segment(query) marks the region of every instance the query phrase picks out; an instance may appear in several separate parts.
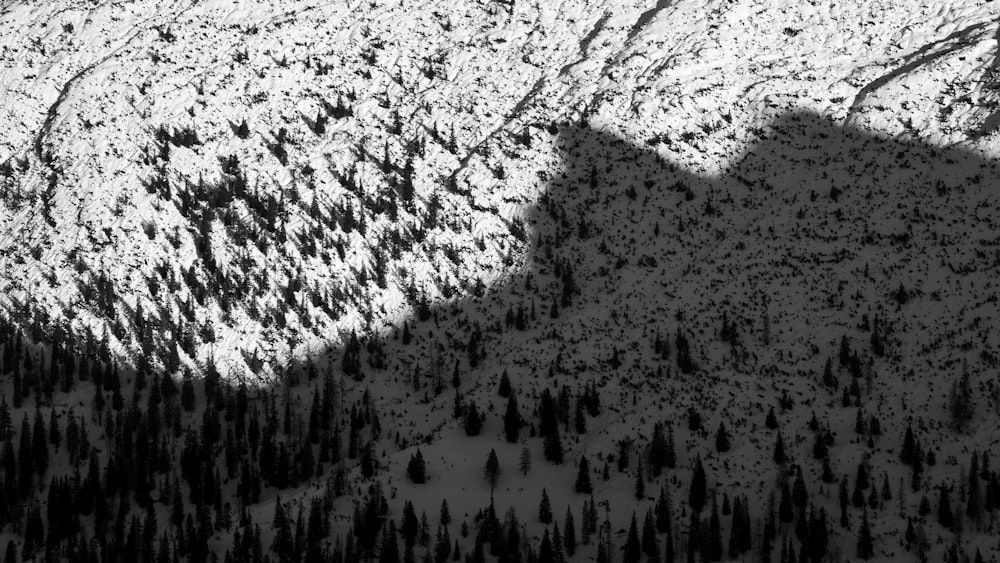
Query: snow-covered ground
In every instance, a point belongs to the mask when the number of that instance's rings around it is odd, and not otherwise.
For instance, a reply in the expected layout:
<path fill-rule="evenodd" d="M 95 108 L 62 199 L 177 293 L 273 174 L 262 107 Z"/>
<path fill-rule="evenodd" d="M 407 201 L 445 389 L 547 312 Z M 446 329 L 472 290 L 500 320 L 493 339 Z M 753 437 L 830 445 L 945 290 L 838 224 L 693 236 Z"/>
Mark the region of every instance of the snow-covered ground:
<path fill-rule="evenodd" d="M 567 439 L 569 465 L 550 468 L 534 450 L 539 483 L 570 482 L 578 455 L 613 454 L 617 438 L 649 435 L 653 420 L 675 421 L 681 468 L 702 452 L 715 485 L 767 495 L 776 476 L 769 459 L 774 433 L 761 430 L 765 413 L 787 389 L 798 405 L 783 423 L 790 446 L 801 459 L 811 456 L 810 412 L 837 436 L 831 459 L 838 473 L 852 472 L 867 447 L 852 434 L 856 408 L 840 409 L 840 394 L 819 389 L 818 378 L 844 335 L 866 359 L 874 325 L 890 352 L 872 359 L 873 389 L 866 392 L 866 412 L 879 415 L 888 444 L 875 447 L 876 462 L 890 463 L 907 423 L 917 424 L 942 461 L 996 445 L 997 278 L 998 86 L 998 5 L 992 2 L 727 0 L 511 2 L 289 2 L 205 1 L 125 3 L 6 2 L 0 19 L 0 305 L 30 327 L 29 315 L 104 340 L 129 363 L 151 345 L 161 360 L 184 339 L 179 361 L 196 368 L 213 361 L 226 376 L 266 378 L 290 360 L 338 349 L 349 330 L 387 335 L 389 368 L 350 390 L 375 389 L 388 435 L 436 437 L 424 450 L 433 480 L 425 489 L 404 484 L 392 507 L 423 494 L 430 514 L 445 492 L 455 514 L 482 508 L 489 500 L 478 470 L 493 446 L 512 482 L 519 448 L 464 437 L 449 418 L 451 392 L 424 402 L 400 384 L 416 365 L 427 366 L 437 344 L 451 352 L 469 340 L 467 319 L 502 319 L 507 308 L 536 306 L 539 320 L 526 331 L 489 335 L 485 365 L 463 372 L 463 392 L 489 408 L 485 434 L 499 437 L 502 403 L 493 393 L 502 370 L 532 399 L 542 388 L 598 380 L 609 407 L 581 439 Z M 943 397 L 966 360 L 980 393 L 977 423 L 968 439 L 950 440 Z M 687 380 L 649 350 L 659 329 L 667 340 L 683 329 L 692 340 L 699 379 Z M 725 418 L 735 449 L 723 457 L 685 429 L 681 418 L 691 404 L 701 409 L 709 432 Z M 571 264 L 580 294 L 558 319 L 549 318 L 558 261 Z M 414 328 L 419 346 L 408 348 L 391 339 L 415 309 L 414 296 L 424 296 L 443 319 Z M 598 485 L 620 526 L 634 507 L 625 479 Z M 539 490 L 502 480 L 503 501 L 530 515 Z M 412 448 L 395 451 L 387 441 L 390 474 L 400 481 Z M 906 529 L 902 520 L 877 517 L 874 530 L 883 540 Z M 736 324 L 740 346 L 719 342 L 722 313 Z M 955 463 L 928 468 L 929 484 L 957 478 Z M 581 499 L 551 488 L 556 516 Z M 236 179 L 246 192 L 221 203 L 212 200 Z M 414 185 L 412 206 L 398 197 L 408 176 Z M 830 515 L 836 512 L 836 485 L 824 488 Z M 137 316 L 156 326 L 149 337 L 137 333 Z M 843 532 L 838 544 L 853 554 L 854 532 Z M 470 298 L 478 281 L 487 287 L 485 299 Z M 906 469 L 895 467 L 892 491 Z M 609 367 L 616 351 L 623 367 Z"/>
<path fill-rule="evenodd" d="M 989 151 L 994 147 L 996 7 L 989 2 L 727 2 L 661 1 L 654 6 L 595 2 L 461 4 L 434 2 L 142 2 L 85 6 L 61 2 L 5 4 L 1 30 L 4 137 L 0 141 L 0 161 L 8 165 L 2 213 L 4 288 L 8 307 L 25 302 L 66 323 L 66 309 L 78 312 L 72 323 L 101 335 L 108 318 L 87 313 L 77 283 L 80 271 L 107 273 L 117 296 L 131 308 L 142 302 L 144 313 L 177 316 L 177 305 L 151 293 L 145 280 L 159 263 L 177 272 L 196 261 L 191 220 L 165 199 L 142 188 L 158 164 L 175 186 L 220 178 L 220 157 L 236 155 L 251 187 L 297 195 L 305 204 L 286 208 L 285 228 L 293 236 L 312 224 L 304 209 L 315 198 L 321 207 L 357 200 L 335 177 L 363 154 L 382 159 L 386 149 L 401 170 L 404 144 L 436 130 L 443 141 L 454 137 L 453 153 L 432 140 L 415 165 L 416 212 L 433 192 L 441 193 L 445 215 L 483 241 L 483 252 L 446 227 L 431 230 L 425 243 L 389 260 L 387 288 L 368 289 L 345 302 L 343 316 L 308 308 L 315 321 L 306 329 L 293 317 L 284 329 L 266 326 L 241 303 L 227 316 L 211 301 L 195 304 L 195 317 L 216 327 L 217 342 L 197 345 L 197 361 L 211 357 L 245 371 L 237 351 L 257 351 L 271 362 L 310 341 L 322 341 L 370 316 L 373 329 L 406 313 L 396 286 L 402 265 L 420 288 L 437 272 L 456 283 L 471 278 L 500 279 L 518 267 L 519 253 L 501 220 L 515 217 L 545 189 L 534 172 L 553 160 L 545 133 L 534 126 L 585 115 L 591 125 L 639 142 L 650 142 L 663 157 L 694 174 L 722 174 L 754 140 L 752 132 L 790 109 L 811 109 L 846 124 L 941 145 L 970 145 Z M 293 276 L 318 293 L 355 284 L 349 269 L 372 268 L 371 237 L 343 236 L 348 253 L 341 264 L 320 264 L 289 244 L 243 255 L 216 219 L 212 227 L 213 254 L 223 269 L 236 268 L 268 280 L 249 295 L 265 311 Z M 156 159 L 155 129 L 194 131 L 199 142 L 189 147 L 171 145 L 167 162 Z M 351 117 L 331 120 L 322 135 L 309 128 L 324 106 L 353 92 Z M 357 164 L 360 183 L 369 195 L 385 189 L 387 179 L 370 160 Z M 442 273 L 433 247 L 453 247 L 459 256 L 450 273 Z M 287 132 L 285 165 L 268 148 L 283 127 Z M 147 223 L 162 235 L 176 232 L 177 244 L 143 235 Z M 457 180 L 466 197 L 440 189 L 448 176 Z M 371 233 L 387 232 L 385 217 L 369 217 Z M 250 135 L 240 140 L 233 129 L 245 119 Z M 516 143 L 526 130 L 534 142 L 530 151 Z M 401 225 L 416 225 L 419 216 L 403 211 Z M 389 131 L 397 111 L 402 131 Z"/>

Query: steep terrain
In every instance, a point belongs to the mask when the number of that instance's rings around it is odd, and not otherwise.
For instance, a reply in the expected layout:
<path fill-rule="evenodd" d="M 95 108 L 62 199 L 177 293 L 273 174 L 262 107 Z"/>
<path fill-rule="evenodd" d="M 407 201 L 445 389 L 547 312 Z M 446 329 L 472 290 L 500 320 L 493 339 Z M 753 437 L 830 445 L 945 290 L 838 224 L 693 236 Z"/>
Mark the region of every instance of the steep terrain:
<path fill-rule="evenodd" d="M 354 503 L 388 494 L 386 510 L 399 523 L 406 499 L 433 515 L 443 497 L 453 510 L 452 536 L 470 556 L 476 544 L 506 557 L 478 510 L 514 508 L 533 553 L 550 529 L 533 517 L 544 486 L 560 523 L 567 504 L 578 515 L 588 498 L 570 487 L 580 457 L 589 458 L 610 529 L 577 557 L 596 557 L 611 544 L 617 561 L 630 517 L 659 503 L 631 497 L 638 466 L 651 497 L 671 486 L 677 555 L 713 558 L 693 501 L 684 502 L 698 458 L 719 503 L 745 495 L 754 546 L 731 556 L 762 560 L 760 537 L 770 536 L 775 561 L 792 545 L 818 545 L 817 510 L 824 509 L 830 549 L 808 557 L 854 560 L 862 520 L 870 521 L 878 560 L 997 556 L 993 502 L 1000 503 L 997 475 L 979 455 L 996 451 L 999 404 L 996 282 L 1000 256 L 997 151 L 997 7 L 989 2 L 870 1 L 850 3 L 673 0 L 647 4 L 612 2 L 283 2 L 273 6 L 215 0 L 126 4 L 6 3 L 0 16 L 4 136 L 0 141 L 0 300 L 4 312 L 4 367 L 12 428 L 38 405 L 60 422 L 74 410 L 101 428 L 99 464 L 115 464 L 125 436 L 168 421 L 153 494 L 126 462 L 136 514 L 167 512 L 184 495 L 200 527 L 208 511 L 196 485 L 212 478 L 239 517 L 215 528 L 205 545 L 239 559 L 240 537 L 274 515 L 279 497 L 299 504 L 325 484 L 328 558 L 345 536 L 388 554 L 387 533 L 367 536 Z M 807 502 L 768 535 L 769 494 L 788 496 L 794 480 L 807 485 Z M 565 464 L 549 464 L 544 440 L 546 389 L 557 398 Z M 516 441 L 505 440 L 500 375 L 507 375 L 525 422 Z M 157 406 L 139 381 L 181 381 L 197 399 Z M 257 418 L 286 474 L 261 460 L 238 428 Z M 670 428 L 677 459 L 653 478 L 655 427 Z M 838 483 L 855 483 L 859 465 L 873 475 L 840 518 Z M 495 492 L 482 481 L 482 464 L 495 448 L 504 472 Z M 418 443 L 427 462 L 428 484 L 413 484 L 405 472 Z M 948 490 L 959 524 L 921 512 L 925 495 L 939 514 Z M 920 455 L 900 455 L 907 428 L 918 436 Z M 463 432 L 473 409 L 486 420 L 478 437 Z M 517 466 L 524 446 L 536 461 L 525 479 Z M 101 535 L 87 514 L 80 544 Z M 720 449 L 711 438 L 722 423 L 732 447 Z M 57 536 L 49 548 L 70 559 L 76 553 Z M 72 476 L 74 453 L 48 477 Z M 127 549 L 124 531 L 101 556 Z M 788 460 L 775 463 L 775 442 L 784 440 Z M 126 493 L 115 516 L 124 523 L 130 512 Z M 773 407 L 781 433 L 763 422 Z M 278 534 L 265 524 L 264 551 Z M 203 435 L 222 416 L 214 441 Z M 253 406 L 233 410 L 244 392 Z M 725 513 L 723 531 L 741 527 Z M 209 557 L 187 544 L 185 557 Z M 200 447 L 201 465 L 184 462 Z M 31 535 L 11 524 L 4 535 Z M 479 530 L 459 537 L 461 522 Z"/>

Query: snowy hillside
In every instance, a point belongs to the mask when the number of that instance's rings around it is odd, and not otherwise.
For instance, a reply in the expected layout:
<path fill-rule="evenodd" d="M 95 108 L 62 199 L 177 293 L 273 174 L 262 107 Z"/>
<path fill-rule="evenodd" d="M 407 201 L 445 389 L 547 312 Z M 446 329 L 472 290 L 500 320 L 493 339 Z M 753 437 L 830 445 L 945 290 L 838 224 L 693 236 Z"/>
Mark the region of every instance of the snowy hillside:
<path fill-rule="evenodd" d="M 681 557 L 712 559 L 719 519 L 697 504 L 694 465 L 704 466 L 710 495 L 725 506 L 722 529 L 738 538 L 725 554 L 734 560 L 854 560 L 869 524 L 877 561 L 997 558 L 994 507 L 1000 510 L 999 474 L 988 467 L 1000 422 L 998 278 L 1000 267 L 998 8 L 993 2 L 686 0 L 656 2 L 196 2 L 6 2 L 0 15 L 0 254 L 4 393 L 12 399 L 7 442 L 23 417 L 43 412 L 65 426 L 73 413 L 98 427 L 99 461 L 130 476 L 114 512 L 124 529 L 128 515 L 195 518 L 205 537 L 163 537 L 193 561 L 215 554 L 251 558 L 253 535 L 283 561 L 292 560 L 278 497 L 309 512 L 322 488 L 324 528 L 314 543 L 295 540 L 297 557 L 352 558 L 391 555 L 396 535 L 366 520 L 384 509 L 399 526 L 406 501 L 431 514 L 447 499 L 456 521 L 442 524 L 467 556 L 544 558 L 543 536 L 560 534 L 533 516 L 544 487 L 561 526 L 567 505 L 579 520 L 599 500 L 609 523 L 577 558 L 623 557 L 630 515 L 656 509 L 657 537 Z M 160 460 L 134 466 L 121 436 L 148 439 Z M 596 484 L 591 498 L 571 487 L 580 459 L 589 459 Z M 482 464 L 495 449 L 503 474 L 494 492 L 482 480 Z M 418 444 L 427 463 L 427 484 L 406 473 Z M 515 396 L 523 423 L 513 441 L 503 418 Z M 73 559 L 68 525 L 46 547 Z M 108 534 L 82 511 L 81 543 Z M 12 523 L 38 507 L 11 492 Z M 72 450 L 48 477 L 71 476 L 80 463 Z M 674 462 L 656 461 L 668 428 Z M 263 453 L 244 436 L 247 424 L 263 433 Z M 129 553 L 122 531 L 109 553 Z M 658 496 L 662 486 L 673 490 L 672 510 Z M 1 539 L 33 536 L 12 525 Z M 526 541 L 508 552 L 511 528 Z M 49 486 L 44 469 L 27 486 Z M 523 450 L 536 461 L 521 475 Z M 920 444 L 902 446 L 908 428 Z M 170 380 L 185 390 L 172 400 Z M 415 556 L 441 554 L 433 544 Z"/>
<path fill-rule="evenodd" d="M 237 375 L 248 372 L 247 357 L 274 367 L 349 328 L 378 330 L 408 313 L 403 288 L 412 287 L 435 303 L 461 293 L 470 280 L 499 280 L 520 268 L 523 250 L 507 228 L 546 189 L 535 173 L 542 162 L 556 162 L 544 124 L 586 115 L 590 124 L 652 147 L 677 166 L 698 175 L 723 173 L 754 139 L 753 132 L 789 109 L 810 109 L 851 125 L 940 145 L 971 142 L 989 151 L 995 117 L 995 24 L 992 4 L 956 3 L 948 7 L 868 1 L 861 6 L 728 2 L 662 2 L 655 7 L 572 3 L 397 4 L 393 3 L 282 3 L 278 9 L 246 2 L 142 3 L 79 7 L 75 4 L 6 5 L 3 15 L 3 121 L 8 124 L 0 149 L 4 172 L 3 279 L 8 310 L 30 309 L 52 322 L 111 339 L 115 351 L 133 358 L 142 345 L 129 321 L 140 307 L 143 316 L 177 324 L 183 362 L 215 359 Z M 107 288 L 105 302 L 83 286 Z M 364 231 L 344 227 L 348 212 Z M 172 342 L 152 342 L 164 356 Z M 211 326 L 214 338 L 201 337 L 204 325 Z"/>

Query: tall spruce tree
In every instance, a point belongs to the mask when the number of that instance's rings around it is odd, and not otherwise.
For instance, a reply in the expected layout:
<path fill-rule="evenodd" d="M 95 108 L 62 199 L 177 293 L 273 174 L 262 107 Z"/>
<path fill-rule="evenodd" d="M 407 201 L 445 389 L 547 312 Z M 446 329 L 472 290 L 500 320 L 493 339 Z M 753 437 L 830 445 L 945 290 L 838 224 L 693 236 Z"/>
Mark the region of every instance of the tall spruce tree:
<path fill-rule="evenodd" d="M 590 474 L 589 462 L 584 454 L 580 459 L 577 478 L 575 484 L 575 491 L 578 493 L 589 494 L 593 492 Z"/>

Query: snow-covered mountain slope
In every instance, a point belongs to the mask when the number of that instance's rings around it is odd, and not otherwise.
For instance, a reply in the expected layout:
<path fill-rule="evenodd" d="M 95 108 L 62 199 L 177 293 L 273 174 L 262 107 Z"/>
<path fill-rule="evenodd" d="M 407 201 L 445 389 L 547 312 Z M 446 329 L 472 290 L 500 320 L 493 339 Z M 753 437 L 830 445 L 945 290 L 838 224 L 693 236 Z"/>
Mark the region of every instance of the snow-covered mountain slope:
<path fill-rule="evenodd" d="M 908 518 L 918 513 L 922 497 L 964 482 L 969 452 L 995 450 L 998 401 L 998 201 L 997 4 L 990 2 L 711 0 L 516 2 L 208 2 L 5 2 L 0 9 L 0 306 L 30 343 L 25 373 L 60 375 L 88 362 L 122 409 L 124 400 L 108 358 L 168 375 L 214 367 L 230 379 L 265 381 L 303 369 L 321 379 L 289 378 L 260 410 L 286 462 L 317 444 L 303 438 L 306 405 L 337 395 L 339 421 L 363 393 L 379 419 L 336 469 L 349 477 L 334 511 L 347 523 L 356 487 L 369 485 L 356 461 L 359 447 L 375 458 L 397 518 L 407 498 L 430 512 L 445 493 L 464 522 L 491 499 L 478 466 L 494 445 L 510 478 L 522 444 L 540 461 L 529 482 L 503 480 L 501 503 L 530 515 L 542 486 L 578 514 L 582 498 L 569 487 L 579 456 L 611 466 L 625 437 L 645 459 L 654 422 L 670 422 L 678 443 L 677 469 L 657 479 L 687 491 L 694 458 L 703 458 L 713 490 L 750 496 L 754 526 L 766 521 L 767 496 L 794 474 L 807 478 L 813 505 L 837 512 L 836 479 L 869 462 Z M 566 465 L 546 464 L 539 439 L 503 443 L 497 382 L 506 371 L 529 425 L 544 389 L 571 398 L 589 386 L 600 390 L 603 411 L 584 417 L 586 432 L 565 431 Z M 832 546 L 855 554 L 857 524 L 868 506 L 882 561 L 900 560 L 907 523 L 872 486 L 851 501 L 851 528 L 831 530 Z M 594 486 L 617 528 L 653 503 L 630 496 L 633 465 Z M 172 405 L 169 462 L 179 457 L 181 433 L 217 415 L 218 405 L 191 394 L 183 415 Z M 278 484 L 265 472 L 264 495 L 251 509 L 257 522 L 270 518 L 278 498 L 307 500 L 315 483 Z M 974 417 L 960 434 L 950 428 L 947 395 L 964 371 L 975 392 Z M 912 479 L 898 454 L 908 426 L 941 462 Z M 964 550 L 995 554 L 991 522 L 953 534 Z M 424 445 L 432 480 L 426 487 L 409 483 L 404 467 L 416 444 Z M 777 405 L 793 469 L 772 460 L 778 427 L 763 430 L 766 412 Z M 451 414 L 477 403 L 486 419 L 481 438 L 466 437 Z M 943 557 L 951 531 L 923 519 L 932 556 Z M 124 368 L 125 395 L 148 405 L 133 370 Z M 733 449 L 715 452 L 708 434 L 724 422 Z M 69 343 L 86 360 L 53 362 Z M 17 374 L 20 343 L 2 352 Z M 705 427 L 689 431 L 684 415 L 699 412 Z M 544 528 L 531 518 L 525 532 L 536 544 Z M 343 431 L 326 427 L 318 452 Z M 228 527 L 211 540 L 224 549 L 231 538 Z M 14 407 L 15 421 L 35 405 Z"/>
<path fill-rule="evenodd" d="M 995 8 L 992 3 L 881 2 L 827 3 L 681 0 L 650 5 L 615 2 L 505 3 L 287 2 L 275 6 L 244 2 L 138 2 L 129 4 L 7 3 L 2 14 L 3 100 L 3 283 L 6 307 L 112 342 L 114 351 L 134 359 L 140 349 L 170 356 L 174 340 L 183 344 L 176 363 L 216 361 L 226 373 L 266 372 L 309 348 L 340 339 L 343 329 L 377 330 L 404 317 L 416 292 L 435 302 L 461 295 L 474 280 L 499 281 L 522 267 L 524 248 L 510 231 L 547 186 L 536 175 L 543 162 L 557 163 L 550 136 L 537 126 L 585 115 L 591 125 L 649 145 L 679 168 L 697 174 L 722 174 L 755 139 L 754 132 L 788 109 L 811 109 L 847 124 L 937 144 L 971 143 L 988 151 L 993 147 Z M 157 319 L 167 338 L 137 335 L 135 319 Z"/>

